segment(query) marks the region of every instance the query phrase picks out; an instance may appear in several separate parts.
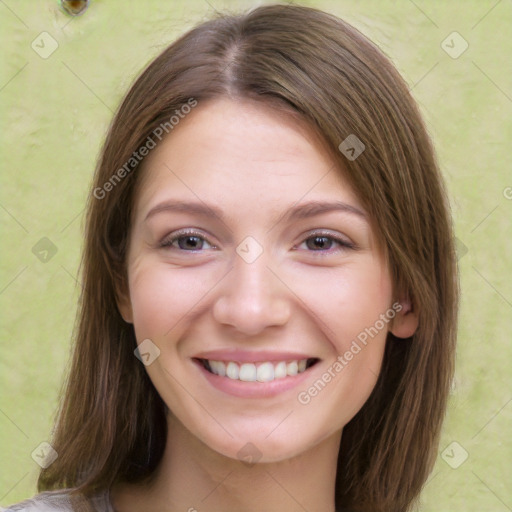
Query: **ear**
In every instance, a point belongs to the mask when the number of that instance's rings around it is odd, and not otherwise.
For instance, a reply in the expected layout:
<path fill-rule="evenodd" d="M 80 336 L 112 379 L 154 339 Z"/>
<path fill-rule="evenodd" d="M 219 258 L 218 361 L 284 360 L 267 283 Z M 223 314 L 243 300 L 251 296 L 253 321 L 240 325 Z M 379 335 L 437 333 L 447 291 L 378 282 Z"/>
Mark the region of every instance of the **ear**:
<path fill-rule="evenodd" d="M 115 291 L 116 297 L 117 306 L 120 313 L 125 322 L 129 323 L 133 323 L 133 315 L 132 306 L 129 294 L 129 291 L 125 285 L 122 290 L 118 289 Z"/>
<path fill-rule="evenodd" d="M 395 336 L 399 338 L 409 338 L 414 334 L 418 326 L 419 317 L 418 312 L 413 306 L 411 302 L 407 297 L 398 301 L 400 308 L 395 308 L 396 314 L 391 325 L 390 331 Z"/>

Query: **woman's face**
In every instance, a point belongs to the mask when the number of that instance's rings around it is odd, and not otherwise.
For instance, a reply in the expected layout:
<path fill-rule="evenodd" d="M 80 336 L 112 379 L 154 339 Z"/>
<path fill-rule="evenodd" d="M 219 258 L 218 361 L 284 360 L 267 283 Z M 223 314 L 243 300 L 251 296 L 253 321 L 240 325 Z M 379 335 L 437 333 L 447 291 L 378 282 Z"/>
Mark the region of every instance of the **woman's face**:
<path fill-rule="evenodd" d="M 358 412 L 371 393 L 380 370 L 387 333 L 395 316 L 396 335 L 411 335 L 400 321 L 399 305 L 394 301 L 390 276 L 363 207 L 322 145 L 305 124 L 295 122 L 262 104 L 243 100 L 217 99 L 199 103 L 145 159 L 144 179 L 135 206 L 128 258 L 129 296 L 118 301 L 124 319 L 133 323 L 141 356 L 154 386 L 176 418 L 193 435 L 215 451 L 232 458 L 250 458 L 264 462 L 282 460 L 302 453 L 338 432 Z M 319 207 L 323 203 L 336 204 L 336 208 Z"/>

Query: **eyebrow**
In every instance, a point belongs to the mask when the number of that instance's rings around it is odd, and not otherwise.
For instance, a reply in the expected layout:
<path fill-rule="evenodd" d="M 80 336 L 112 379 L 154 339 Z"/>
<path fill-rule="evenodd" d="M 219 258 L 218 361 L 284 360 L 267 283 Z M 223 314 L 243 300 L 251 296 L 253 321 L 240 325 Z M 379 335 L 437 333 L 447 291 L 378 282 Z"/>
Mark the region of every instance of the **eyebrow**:
<path fill-rule="evenodd" d="M 311 217 L 325 213 L 335 212 L 335 211 L 352 214 L 359 217 L 364 220 L 367 220 L 367 214 L 355 206 L 339 201 L 333 201 L 329 202 L 323 201 L 311 201 L 306 203 L 298 204 L 287 209 L 281 219 L 281 221 L 289 222 L 295 220 L 299 220 Z M 225 214 L 221 209 L 215 206 L 199 202 L 171 201 L 165 201 L 157 205 L 150 210 L 146 216 L 145 221 L 156 214 L 163 212 L 173 212 L 194 214 L 204 217 L 208 217 L 217 216 L 223 223 L 225 220 Z"/>

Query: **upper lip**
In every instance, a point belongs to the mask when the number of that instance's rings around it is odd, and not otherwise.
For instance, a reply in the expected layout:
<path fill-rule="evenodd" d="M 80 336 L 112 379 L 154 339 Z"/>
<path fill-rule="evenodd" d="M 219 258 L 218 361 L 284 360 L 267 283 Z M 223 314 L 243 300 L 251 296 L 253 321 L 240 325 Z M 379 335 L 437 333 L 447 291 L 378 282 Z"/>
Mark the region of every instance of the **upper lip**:
<path fill-rule="evenodd" d="M 235 349 L 229 350 L 215 350 L 202 352 L 194 356 L 194 358 L 221 361 L 229 361 L 245 363 L 269 362 L 290 361 L 316 358 L 314 356 L 303 353 L 296 352 L 276 351 L 258 350 L 260 351 L 251 351 Z"/>

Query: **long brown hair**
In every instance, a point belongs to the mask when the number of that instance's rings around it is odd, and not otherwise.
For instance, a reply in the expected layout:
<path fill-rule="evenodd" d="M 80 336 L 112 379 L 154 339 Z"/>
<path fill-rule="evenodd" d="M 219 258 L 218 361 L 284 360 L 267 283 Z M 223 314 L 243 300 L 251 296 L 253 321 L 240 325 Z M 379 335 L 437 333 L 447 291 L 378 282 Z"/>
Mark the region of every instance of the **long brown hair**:
<path fill-rule="evenodd" d="M 200 104 L 204 99 L 226 96 L 250 98 L 276 103 L 306 120 L 326 141 L 369 214 L 386 249 L 396 294 L 406 294 L 419 314 L 418 330 L 406 341 L 389 333 L 381 373 L 369 400 L 343 430 L 336 482 L 336 506 L 356 510 L 405 512 L 416 499 L 434 463 L 453 372 L 458 300 L 458 281 L 449 204 L 430 139 L 406 83 L 383 53 L 356 29 L 336 17 L 316 9 L 291 5 L 266 5 L 240 15 L 220 14 L 187 32 L 152 61 L 132 86 L 113 119 L 99 160 L 87 208 L 85 245 L 81 267 L 83 286 L 77 317 L 74 351 L 51 444 L 60 456 L 39 475 L 38 491 L 75 487 L 77 496 L 90 496 L 121 482 L 140 482 L 151 478 L 163 454 L 166 438 L 165 405 L 133 351 L 137 345 L 132 325 L 123 321 L 116 304 L 116 294 L 126 292 L 126 255 L 133 204 L 142 165 L 125 166 L 156 129 L 192 98 Z M 346 157 L 337 147 L 352 133 L 365 144 L 365 151 L 356 159 Z"/>

